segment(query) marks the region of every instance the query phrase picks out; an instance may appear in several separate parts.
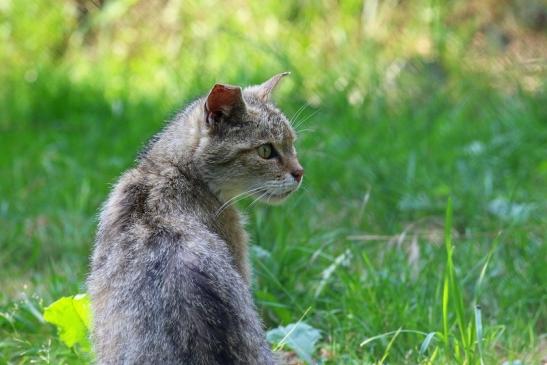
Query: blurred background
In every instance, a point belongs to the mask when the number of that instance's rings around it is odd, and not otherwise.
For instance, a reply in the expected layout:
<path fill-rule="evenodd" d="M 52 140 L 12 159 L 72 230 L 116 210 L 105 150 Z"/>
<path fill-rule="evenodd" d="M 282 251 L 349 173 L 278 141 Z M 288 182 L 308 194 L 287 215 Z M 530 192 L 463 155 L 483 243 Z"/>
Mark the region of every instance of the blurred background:
<path fill-rule="evenodd" d="M 292 71 L 276 94 L 277 102 L 300 132 L 297 148 L 306 171 L 303 189 L 283 207 L 239 205 L 249 216 L 255 278 L 254 295 L 267 329 L 302 320 L 322 332 L 312 356 L 317 362 L 331 364 L 391 363 L 396 364 L 538 364 L 547 359 L 546 319 L 547 105 L 546 86 L 547 4 L 540 0 L 385 0 L 339 1 L 327 0 L 279 1 L 81 0 L 0 0 L 0 363 L 82 363 L 90 360 L 81 350 L 66 348 L 42 317 L 42 309 L 57 298 L 85 291 L 85 278 L 97 220 L 96 214 L 116 178 L 133 163 L 138 150 L 177 110 L 218 82 L 245 85 L 258 83 L 281 71 Z M 447 227 L 444 217 L 449 197 L 453 206 L 452 223 Z M 448 271 L 455 276 L 447 289 Z M 454 252 L 444 246 L 451 238 Z"/>

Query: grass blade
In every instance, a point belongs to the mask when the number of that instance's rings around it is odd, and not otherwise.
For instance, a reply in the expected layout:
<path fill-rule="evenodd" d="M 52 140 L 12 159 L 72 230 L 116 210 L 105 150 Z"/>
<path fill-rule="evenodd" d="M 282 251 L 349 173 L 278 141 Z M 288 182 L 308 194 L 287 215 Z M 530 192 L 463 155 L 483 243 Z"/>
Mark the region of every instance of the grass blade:
<path fill-rule="evenodd" d="M 477 346 L 480 359 L 480 365 L 484 365 L 483 357 L 482 352 L 482 343 L 483 333 L 482 318 L 481 309 L 480 305 L 476 305 L 475 308 L 475 325 L 477 342 Z"/>
<path fill-rule="evenodd" d="M 421 355 L 425 355 L 425 354 L 429 347 L 432 341 L 436 334 L 436 332 L 429 332 L 426 337 L 422 343 L 420 348 L 419 353 Z"/>
<path fill-rule="evenodd" d="M 401 332 L 402 328 L 399 328 L 395 333 L 394 335 L 388 344 L 384 352 L 384 354 L 380 361 L 379 362 L 380 365 L 382 365 L 389 354 L 390 350 L 393 345 L 395 340 Z"/>
<path fill-rule="evenodd" d="M 456 324 L 458 328 L 459 336 L 459 344 L 455 342 L 455 349 L 459 349 L 463 350 L 466 357 L 468 357 L 468 352 L 472 346 L 474 334 L 466 335 L 466 325 L 463 296 L 461 292 L 459 283 L 457 280 L 453 258 L 454 247 L 452 241 L 453 210 L 451 197 L 449 197 L 446 208 L 444 237 L 446 253 L 446 265 L 443 292 L 443 330 L 445 338 L 445 342 L 448 346 L 449 340 L 449 308 L 451 303 L 456 315 Z M 456 350 L 454 355 L 459 356 L 460 351 Z"/>

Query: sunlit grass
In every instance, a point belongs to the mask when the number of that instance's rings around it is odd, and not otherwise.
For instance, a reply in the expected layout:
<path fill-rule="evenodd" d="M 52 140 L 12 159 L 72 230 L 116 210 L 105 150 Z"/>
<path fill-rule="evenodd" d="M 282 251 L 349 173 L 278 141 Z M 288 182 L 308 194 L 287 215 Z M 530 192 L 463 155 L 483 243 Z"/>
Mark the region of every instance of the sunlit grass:
<path fill-rule="evenodd" d="M 547 138 L 544 79 L 541 73 L 501 72 L 495 57 L 478 53 L 472 41 L 485 21 L 480 14 L 466 20 L 452 21 L 466 6 L 417 1 L 398 4 L 391 2 L 298 3 L 269 1 L 261 3 L 209 2 L 198 4 L 171 2 L 165 10 L 153 2 L 112 1 L 102 10 L 90 5 L 89 14 L 78 21 L 72 1 L 56 7 L 45 1 L 11 1 L 0 16 L 10 20 L 11 31 L 1 31 L 3 67 L 0 71 L 0 177 L 0 363 L 82 363 L 87 357 L 60 344 L 53 328 L 41 319 L 41 309 L 60 297 L 83 292 L 98 209 L 116 178 L 131 164 L 140 148 L 184 102 L 207 91 L 215 81 L 243 84 L 257 82 L 285 69 L 293 72 L 276 97 L 280 106 L 301 130 L 297 147 L 306 171 L 303 188 L 282 207 L 239 205 L 249 216 L 248 229 L 256 246 L 252 250 L 255 298 L 267 329 L 303 319 L 323 332 L 315 357 L 327 364 L 442 364 L 539 363 L 545 347 L 546 250 Z"/>

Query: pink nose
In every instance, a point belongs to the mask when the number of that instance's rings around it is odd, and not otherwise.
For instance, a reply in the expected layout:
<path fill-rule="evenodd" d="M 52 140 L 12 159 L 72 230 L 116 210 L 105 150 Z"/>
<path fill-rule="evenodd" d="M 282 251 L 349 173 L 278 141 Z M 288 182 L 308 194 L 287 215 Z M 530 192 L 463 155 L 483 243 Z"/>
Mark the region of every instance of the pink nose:
<path fill-rule="evenodd" d="M 301 181 L 304 174 L 304 170 L 302 168 L 298 168 L 291 172 L 291 174 L 298 183 Z"/>

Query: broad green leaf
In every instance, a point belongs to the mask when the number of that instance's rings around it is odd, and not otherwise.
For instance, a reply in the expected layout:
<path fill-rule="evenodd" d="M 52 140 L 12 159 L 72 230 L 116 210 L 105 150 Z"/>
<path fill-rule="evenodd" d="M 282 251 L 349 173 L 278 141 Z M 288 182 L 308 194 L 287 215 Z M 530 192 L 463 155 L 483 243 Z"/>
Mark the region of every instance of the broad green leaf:
<path fill-rule="evenodd" d="M 312 356 L 315 350 L 315 345 L 321 337 L 320 331 L 303 322 L 299 322 L 273 329 L 267 332 L 267 339 L 271 344 L 275 344 L 281 347 L 285 345 L 297 353 L 299 357 L 307 363 L 312 365 L 313 361 Z"/>
<path fill-rule="evenodd" d="M 77 344 L 81 346 L 82 350 L 86 351 L 90 351 L 90 345 L 88 337 L 90 327 L 91 315 L 89 298 L 87 294 L 80 294 L 70 297 L 63 297 L 53 303 L 44 310 L 44 319 L 48 322 L 53 324 L 57 327 L 60 339 L 69 347 L 73 347 Z"/>

